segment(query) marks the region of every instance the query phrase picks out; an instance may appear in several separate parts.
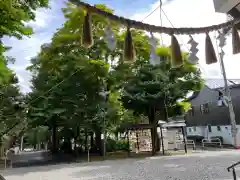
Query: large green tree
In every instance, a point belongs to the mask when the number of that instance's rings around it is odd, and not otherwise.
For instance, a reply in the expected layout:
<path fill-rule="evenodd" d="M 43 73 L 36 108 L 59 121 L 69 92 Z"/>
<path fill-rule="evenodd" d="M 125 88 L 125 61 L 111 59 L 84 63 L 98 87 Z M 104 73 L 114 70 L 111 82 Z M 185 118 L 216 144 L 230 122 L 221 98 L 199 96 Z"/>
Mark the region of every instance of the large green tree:
<path fill-rule="evenodd" d="M 177 101 L 184 98 L 188 92 L 201 88 L 201 79 L 199 71 L 192 65 L 186 62 L 187 56 L 185 55 L 185 63 L 183 67 L 171 70 L 169 60 L 171 56 L 168 48 L 161 48 L 156 51 L 161 58 L 161 63 L 154 67 L 149 65 L 150 47 L 146 34 L 142 31 L 136 30 L 132 30 L 132 34 L 135 47 L 137 53 L 136 62 L 128 64 L 125 63 L 122 55 L 125 32 L 121 31 L 121 25 L 114 23 L 110 24 L 116 36 L 117 46 L 115 50 L 110 51 L 103 39 L 105 27 L 110 23 L 101 16 L 93 15 L 92 20 L 94 44 L 91 48 L 87 49 L 81 46 L 81 38 L 82 26 L 85 12 L 72 4 L 68 4 L 67 8 L 63 9 L 66 20 L 62 28 L 55 33 L 50 44 L 43 45 L 39 54 L 31 60 L 32 64 L 28 69 L 33 73 L 32 86 L 33 92 L 29 94 L 29 103 L 31 106 L 29 110 L 30 120 L 30 125 L 35 128 L 38 126 L 47 126 L 52 131 L 53 149 L 55 152 L 57 148 L 57 134 L 60 134 L 70 141 L 70 138 L 78 139 L 83 130 L 86 135 L 89 131 L 91 135 L 91 144 L 93 144 L 93 132 L 96 136 L 96 141 L 95 145 L 97 149 L 101 149 L 101 134 L 104 129 L 115 133 L 121 123 L 132 121 L 137 122 L 132 112 L 136 115 L 142 114 L 149 117 L 149 122 L 154 126 L 153 131 L 153 147 L 155 147 L 156 139 L 156 109 L 163 117 L 166 111 L 174 115 L 181 114 L 181 106 Z M 109 12 L 114 12 L 104 5 L 96 5 L 97 7 Z M 103 89 L 108 91 L 107 99 L 102 97 L 100 93 Z"/>
<path fill-rule="evenodd" d="M 125 108 L 133 110 L 137 114 L 142 114 L 147 116 L 152 127 L 152 134 L 153 154 L 156 150 L 157 140 L 156 126 L 157 128 L 157 120 L 161 119 L 165 119 L 169 116 L 173 116 L 180 115 L 184 113 L 183 104 L 179 103 L 179 100 L 186 98 L 186 97 L 189 92 L 199 90 L 202 86 L 203 83 L 200 72 L 195 66 L 187 62 L 187 54 L 183 52 L 184 61 L 184 65 L 181 67 L 175 69 L 171 69 L 170 61 L 171 57 L 170 49 L 165 47 L 160 47 L 162 48 L 157 48 L 156 53 L 158 54 L 160 61 L 159 65 L 153 66 L 147 62 L 140 65 L 142 66 L 133 67 L 132 70 L 134 72 L 126 81 L 123 87 L 122 101 Z M 156 112 L 159 111 L 160 117 L 156 117 Z"/>
<path fill-rule="evenodd" d="M 110 51 L 103 38 L 104 34 L 104 29 L 109 22 L 101 16 L 95 15 L 92 16 L 93 25 L 94 45 L 90 49 L 86 49 L 81 46 L 81 27 L 84 17 L 84 12 L 71 4 L 68 4 L 67 8 L 63 9 L 64 14 L 67 19 L 63 27 L 55 33 L 50 44 L 43 45 L 41 51 L 36 58 L 31 59 L 32 64 L 28 69 L 33 73 L 32 86 L 33 91 L 30 95 L 29 101 L 31 105 L 30 113 L 32 126 L 45 125 L 49 127 L 53 132 L 54 139 L 56 139 L 56 131 L 64 127 L 71 130 L 76 138 L 81 130 L 90 131 L 92 137 L 95 132 L 96 138 L 96 148 L 101 150 L 101 134 L 104 129 L 113 132 L 117 129 L 124 120 L 124 116 L 128 121 L 131 113 L 124 109 L 119 98 L 121 94 L 119 91 L 126 78 L 132 73 L 128 71 L 128 65 L 124 64 L 122 54 L 124 38 L 125 33 L 120 31 L 121 26 L 115 23 L 110 23 L 115 34 L 117 42 L 117 46 L 114 51 Z M 149 54 L 149 46 L 147 43 L 147 37 L 142 31 L 133 31 L 133 35 L 136 49 L 137 49 L 139 61 L 147 62 Z M 103 98 L 100 93 L 103 89 L 108 91 L 108 99 Z M 108 12 L 114 12 L 104 5 L 95 5 Z M 112 63 L 118 58 L 118 62 Z M 141 43 L 145 41 L 144 45 Z"/>
<path fill-rule="evenodd" d="M 20 39 L 24 36 L 28 36 L 33 33 L 32 28 L 27 25 L 28 21 L 35 20 L 35 11 L 37 8 L 46 7 L 48 6 L 48 0 L 29 0 L 25 1 L 13 0 L 2 0 L 0 3 L 0 10 L 1 14 L 0 25 L 0 93 L 1 97 L 0 110 L 0 134 L 2 139 L 4 135 L 18 135 L 26 124 L 18 122 L 25 122 L 25 112 L 24 96 L 20 92 L 20 90 L 17 84 L 18 82 L 17 78 L 13 71 L 7 67 L 8 63 L 14 61 L 14 59 L 10 57 L 5 56 L 5 52 L 9 50 L 12 47 L 6 47 L 3 43 L 2 39 L 4 36 L 13 37 Z"/>
<path fill-rule="evenodd" d="M 81 27 L 79 24 L 83 24 L 84 12 L 68 3 L 68 8 L 62 9 L 67 20 L 64 24 L 64 26 L 55 33 L 52 39 L 52 43 L 47 45 L 42 46 L 42 49 L 40 53 L 37 57 L 32 59 L 32 66 L 29 67 L 33 74 L 33 91 L 30 95 L 30 101 L 42 95 L 40 94 L 51 89 L 51 91 L 33 103 L 30 113 L 33 120 L 33 125 L 46 125 L 52 129 L 54 138 L 55 140 L 57 128 L 64 127 L 70 129 L 78 135 L 81 128 L 88 129 L 92 129 L 96 134 L 96 139 L 100 139 L 102 127 L 102 122 L 103 118 L 99 115 L 106 108 L 102 106 L 106 104 L 104 99 L 100 94 L 103 87 L 105 87 L 109 69 L 107 53 L 111 53 L 102 39 L 104 32 L 104 28 L 107 24 L 107 21 L 97 16 L 93 16 L 94 35 L 95 45 L 90 49 L 83 48 L 80 43 L 81 35 Z M 104 5 L 96 5 L 100 8 L 110 12 L 113 12 Z M 60 84 L 55 88 L 51 88 L 58 84 Z M 54 149 L 56 149 L 55 141 L 54 144 Z"/>
<path fill-rule="evenodd" d="M 0 8 L 1 14 L 0 25 L 1 23 L 0 30 L 0 39 L 4 36 L 13 36 L 18 38 L 21 39 L 23 35 L 31 35 L 32 33 L 32 28 L 27 26 L 26 27 L 26 22 L 30 21 L 35 19 L 35 13 L 34 11 L 38 8 L 43 7 L 47 7 L 48 5 L 48 0 L 28 0 L 24 1 L 18 0 L 11 0 L 3 1 L 5 0 L 1 1 L 0 2 Z"/>

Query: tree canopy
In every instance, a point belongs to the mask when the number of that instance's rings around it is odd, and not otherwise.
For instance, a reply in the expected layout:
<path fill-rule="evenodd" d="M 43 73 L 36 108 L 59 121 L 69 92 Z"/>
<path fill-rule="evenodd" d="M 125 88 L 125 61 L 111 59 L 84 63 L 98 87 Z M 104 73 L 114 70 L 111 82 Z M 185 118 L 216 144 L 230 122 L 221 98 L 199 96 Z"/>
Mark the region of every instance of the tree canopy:
<path fill-rule="evenodd" d="M 153 126 L 152 130 L 153 144 L 155 144 L 156 128 L 156 111 L 160 111 L 160 116 L 166 116 L 166 110 L 170 116 L 178 115 L 184 113 L 183 108 L 183 103 L 178 102 L 182 99 L 191 91 L 200 90 L 202 83 L 200 73 L 196 67 L 187 62 L 188 55 L 184 52 L 185 61 L 184 65 L 177 69 L 170 69 L 170 61 L 171 57 L 169 48 L 160 46 L 155 50 L 160 59 L 159 65 L 154 66 L 149 63 L 150 55 L 150 46 L 148 41 L 148 37 L 145 32 L 132 29 L 132 34 L 137 56 L 136 62 L 130 63 L 126 63 L 122 55 L 123 51 L 125 31 L 120 24 L 111 22 L 110 25 L 113 30 L 116 41 L 116 47 L 113 51 L 108 46 L 104 40 L 104 31 L 109 22 L 101 16 L 95 15 L 92 16 L 92 26 L 94 38 L 94 44 L 91 48 L 87 49 L 81 46 L 81 34 L 85 11 L 67 2 L 67 7 L 62 10 L 66 19 L 62 28 L 58 29 L 52 38 L 51 43 L 42 45 L 41 50 L 35 57 L 31 59 L 31 65 L 27 68 L 32 74 L 32 91 L 23 99 L 18 90 L 15 96 L 20 100 L 13 100 L 23 102 L 22 105 L 26 109 L 21 111 L 27 124 L 25 130 L 26 142 L 34 144 L 52 139 L 49 147 L 54 152 L 58 151 L 59 146 L 63 146 L 68 153 L 72 150 L 71 145 L 73 138 L 76 148 L 78 144 L 83 144 L 87 149 L 88 137 L 90 137 L 91 151 L 98 151 L 103 155 L 103 147 L 101 144 L 101 134 L 109 135 L 113 134 L 117 135 L 120 127 L 126 123 L 138 123 L 143 120 L 142 116 L 148 117 L 149 123 Z M 18 24 L 19 29 L 12 29 L 11 21 L 5 26 L 9 28 L 4 35 L 11 35 L 19 38 L 32 33 L 27 28 L 22 21 L 27 21 L 35 18 L 32 9 L 39 7 L 46 7 L 48 2 L 43 0 L 41 1 L 34 1 L 29 4 L 30 9 L 20 6 L 27 11 L 16 10 L 18 6 L 14 5 L 14 10 L 10 9 L 6 5 L 6 11 L 9 10 L 19 13 L 24 17 Z M 111 13 L 115 12 L 103 4 L 96 4 L 97 7 Z"/>
<path fill-rule="evenodd" d="M 21 92 L 18 83 L 18 79 L 14 72 L 7 66 L 9 62 L 10 63 L 14 62 L 13 58 L 5 56 L 5 52 L 12 48 L 10 47 L 6 47 L 3 42 L 2 39 L 7 36 L 10 37 L 14 37 L 20 39 L 24 36 L 28 36 L 33 34 L 32 28 L 27 25 L 28 21 L 35 20 L 35 9 L 49 6 L 48 5 L 48 0 L 30 0 L 26 1 L 10 0 L 4 0 L 0 2 L 0 8 L 1 14 L 0 25 L 0 91 L 1 95 L 0 112 L 0 133 L 2 138 L 6 134 L 10 134 L 12 135 L 20 132 L 22 128 L 26 125 L 25 121 L 26 115 L 25 102 L 25 98 Z M 19 127 L 15 125 L 20 124 Z M 23 122 L 25 123 L 18 123 Z"/>

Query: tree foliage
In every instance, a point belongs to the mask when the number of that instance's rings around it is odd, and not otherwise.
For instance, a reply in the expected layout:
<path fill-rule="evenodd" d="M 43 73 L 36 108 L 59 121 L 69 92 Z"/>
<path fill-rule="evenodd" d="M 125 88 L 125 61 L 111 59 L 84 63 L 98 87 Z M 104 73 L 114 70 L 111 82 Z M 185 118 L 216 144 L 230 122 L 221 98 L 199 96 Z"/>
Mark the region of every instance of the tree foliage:
<path fill-rule="evenodd" d="M 148 110 L 153 108 L 163 113 L 166 106 L 168 109 L 168 111 L 174 113 L 169 116 L 179 115 L 183 113 L 181 106 L 182 104 L 177 102 L 178 100 L 185 99 L 188 93 L 198 90 L 202 87 L 203 83 L 200 72 L 195 66 L 187 62 L 187 55 L 184 56 L 185 60 L 185 64 L 181 67 L 176 69 L 171 69 L 170 60 L 171 56 L 170 53 L 170 49 L 165 47 L 161 47 L 156 50 L 160 60 L 161 61 L 159 65 L 155 66 L 150 65 L 149 63 L 145 63 L 135 71 L 131 78 L 124 84 L 123 89 L 123 93 L 122 100 L 125 108 L 134 110 L 138 114 L 143 114 L 148 115 L 150 111 Z"/>
<path fill-rule="evenodd" d="M 5 134 L 12 135 L 19 135 L 26 126 L 26 115 L 25 98 L 20 91 L 18 84 L 18 80 L 14 72 L 10 69 L 7 66 L 9 62 L 14 62 L 13 58 L 5 56 L 5 52 L 6 52 L 12 47 L 7 47 L 3 44 L 2 39 L 4 36 L 13 37 L 20 39 L 24 36 L 30 36 L 33 32 L 31 27 L 27 26 L 27 22 L 35 19 L 35 11 L 37 8 L 46 7 L 48 6 L 48 0 L 29 0 L 25 1 L 13 0 L 2 0 L 0 3 L 0 10 L 1 14 L 0 25 L 0 94 L 1 98 L 0 109 L 0 132 L 1 138 L 10 139 L 4 136 Z M 5 144 L 11 145 L 8 141 Z"/>
<path fill-rule="evenodd" d="M 67 20 L 62 28 L 55 33 L 50 44 L 43 45 L 40 54 L 31 60 L 32 64 L 28 69 L 33 73 L 32 86 L 33 91 L 29 96 L 29 102 L 34 101 L 31 105 L 29 113 L 31 118 L 31 124 L 33 128 L 41 125 L 48 126 L 53 132 L 63 127 L 70 130 L 79 135 L 78 129 L 87 129 L 96 133 L 99 139 L 105 123 L 105 128 L 112 129 L 112 125 L 117 123 L 117 119 L 121 119 L 121 107 L 119 106 L 118 93 L 111 90 L 114 82 L 109 83 L 109 77 L 110 61 L 119 54 L 118 50 L 111 52 L 106 45 L 102 38 L 104 34 L 104 29 L 108 22 L 101 17 L 97 16 L 93 16 L 93 27 L 95 44 L 92 48 L 88 49 L 81 47 L 81 38 L 79 33 L 82 27 L 78 25 L 83 22 L 84 16 L 84 12 L 73 6 L 69 3 L 67 8 L 63 9 L 64 14 Z M 101 96 L 102 89 L 109 90 L 109 95 L 107 100 Z M 100 8 L 110 12 L 114 12 L 103 5 L 96 5 Z M 116 32 L 118 25 L 112 24 Z M 49 88 L 52 90 L 48 92 Z M 45 92 L 49 93 L 43 94 Z"/>
<path fill-rule="evenodd" d="M 86 138 L 88 133 L 91 137 L 91 146 L 101 150 L 101 134 L 107 131 L 107 134 L 112 133 L 116 133 L 124 123 L 137 123 L 142 120 L 141 115 L 148 116 L 149 122 L 156 126 L 156 120 L 155 115 L 157 109 L 161 115 L 165 113 L 165 106 L 170 115 L 182 114 L 181 109 L 184 104 L 177 101 L 185 98 L 188 92 L 197 90 L 201 87 L 202 81 L 199 71 L 192 65 L 187 62 L 187 55 L 185 54 L 185 63 L 183 67 L 171 70 L 169 60 L 171 58 L 169 48 L 163 47 L 157 49 L 157 53 L 161 59 L 161 63 L 154 67 L 149 64 L 150 48 L 147 35 L 142 31 L 136 30 L 132 30 L 132 34 L 135 47 L 137 53 L 136 62 L 129 64 L 125 63 L 122 55 L 124 42 L 125 33 L 122 26 L 113 22 L 109 22 L 114 32 L 117 43 L 117 48 L 111 52 L 104 40 L 104 29 L 109 23 L 107 20 L 100 16 L 94 14 L 92 17 L 92 24 L 94 44 L 91 48 L 87 49 L 81 46 L 81 38 L 82 26 L 85 12 L 72 4 L 68 4 L 63 10 L 66 21 L 63 26 L 53 35 L 51 43 L 42 45 L 40 53 L 36 57 L 31 59 L 31 65 L 27 69 L 33 73 L 32 84 L 32 92 L 28 95 L 27 104 L 30 104 L 28 115 L 28 119 L 29 127 L 35 129 L 28 134 L 35 133 L 39 131 L 38 127 L 46 127 L 51 131 L 52 141 L 52 151 L 58 150 L 57 138 L 63 138 L 65 143 L 71 144 L 71 138 L 82 143 L 83 139 L 79 137 L 84 134 Z M 97 7 L 113 14 L 113 10 L 102 4 L 98 4 Z M 88 139 L 84 139 L 86 149 Z M 102 91 L 108 92 L 103 96 Z M 34 141 L 34 139 L 29 138 L 29 141 Z"/>
<path fill-rule="evenodd" d="M 179 100 L 186 98 L 186 97 L 189 92 L 199 90 L 202 86 L 203 83 L 200 72 L 196 67 L 187 62 L 187 55 L 183 54 L 185 62 L 183 66 L 179 68 L 175 69 L 171 69 L 170 60 L 171 58 L 170 49 L 165 47 L 161 47 L 156 49 L 156 53 L 158 54 L 160 61 L 159 65 L 153 66 L 147 62 L 143 62 L 135 67 L 131 69 L 133 73 L 131 75 L 125 82 L 123 86 L 123 91 L 121 99 L 125 108 L 128 109 L 133 110 L 135 114 L 147 116 L 152 127 L 152 152 L 154 155 L 156 151 L 159 150 L 159 141 L 157 133 L 157 126 L 158 120 L 162 119 L 167 121 L 169 116 L 170 117 L 184 114 L 184 103 L 179 103 Z M 157 116 L 157 112 L 160 114 Z"/>
<path fill-rule="evenodd" d="M 0 25 L 1 23 L 0 30 L 0 39 L 4 36 L 13 36 L 17 38 L 21 39 L 23 35 L 27 36 L 32 34 L 32 28 L 27 26 L 25 22 L 36 19 L 35 18 L 35 13 L 34 11 L 38 8 L 43 7 L 47 7 L 48 5 L 48 0 L 29 0 L 25 1 L 17 0 L 10 0 L 6 1 L 0 1 L 0 8 L 1 14 Z"/>

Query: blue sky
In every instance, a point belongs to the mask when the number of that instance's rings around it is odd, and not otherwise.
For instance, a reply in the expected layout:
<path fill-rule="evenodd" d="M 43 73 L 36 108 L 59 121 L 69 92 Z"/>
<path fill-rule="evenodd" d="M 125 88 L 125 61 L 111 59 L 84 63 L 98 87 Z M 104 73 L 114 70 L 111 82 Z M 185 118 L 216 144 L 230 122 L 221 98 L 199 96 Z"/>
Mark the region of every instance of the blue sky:
<path fill-rule="evenodd" d="M 30 91 L 30 86 L 29 81 L 31 77 L 29 73 L 25 69 L 29 64 L 29 59 L 37 54 L 39 50 L 41 45 L 44 43 L 50 42 L 52 36 L 56 30 L 56 29 L 61 27 L 64 22 L 64 18 L 61 11 L 61 8 L 65 7 L 65 0 L 50 0 L 50 9 L 39 9 L 36 14 L 36 18 L 35 22 L 28 23 L 33 27 L 35 34 L 29 38 L 25 38 L 20 41 L 13 38 L 4 38 L 4 42 L 8 45 L 14 48 L 6 54 L 15 58 L 16 60 L 15 64 L 10 66 L 17 74 L 19 78 L 20 82 L 21 89 L 25 92 Z M 146 11 L 146 7 L 152 8 L 151 7 L 148 2 L 152 3 L 156 0 L 151 0 L 147 2 L 146 0 L 137 0 L 133 1 L 125 0 L 116 1 L 108 0 L 89 0 L 88 2 L 91 4 L 101 3 L 106 4 L 110 7 L 116 10 L 116 13 L 120 15 L 125 15 L 130 16 L 136 14 L 136 7 L 139 11 Z"/>
<path fill-rule="evenodd" d="M 17 74 L 19 78 L 22 91 L 26 92 L 30 91 L 30 85 L 29 81 L 32 76 L 25 69 L 29 64 L 29 58 L 36 56 L 39 51 L 41 45 L 51 41 L 51 38 L 56 29 L 61 27 L 64 22 L 64 18 L 62 14 L 61 10 L 65 5 L 63 0 L 51 0 L 51 9 L 41 9 L 36 12 L 36 21 L 28 23 L 33 27 L 35 34 L 29 38 L 25 38 L 22 40 L 17 40 L 13 38 L 4 38 L 4 42 L 8 45 L 14 47 L 6 54 L 16 58 L 16 63 L 10 66 Z M 171 22 L 177 27 L 190 27 L 205 26 L 220 23 L 226 21 L 225 15 L 215 13 L 212 0 L 170 0 L 168 4 L 163 0 L 164 5 L 163 8 Z M 106 4 L 115 10 L 115 14 L 123 16 L 137 20 L 141 20 L 149 14 L 154 9 L 159 5 L 159 1 L 151 0 L 88 0 L 89 4 L 101 3 Z M 204 35 L 194 36 L 199 43 L 199 54 L 201 68 L 204 72 L 204 76 L 208 78 L 216 77 L 220 78 L 221 74 L 219 70 L 219 64 L 215 64 L 207 67 L 204 62 Z M 226 49 L 226 67 L 229 78 L 240 78 L 240 73 L 238 76 L 238 69 L 235 68 L 240 65 L 236 60 L 239 58 L 230 56 L 230 44 Z M 160 11 L 157 11 L 144 21 L 147 23 L 156 25 L 160 25 Z M 189 37 L 180 37 L 180 43 L 184 44 L 183 48 L 184 50 Z M 169 44 L 169 37 L 163 34 L 164 44 Z M 163 21 L 163 26 L 170 26 L 170 24 L 164 16 Z M 156 33 L 156 37 L 160 37 L 160 35 Z"/>

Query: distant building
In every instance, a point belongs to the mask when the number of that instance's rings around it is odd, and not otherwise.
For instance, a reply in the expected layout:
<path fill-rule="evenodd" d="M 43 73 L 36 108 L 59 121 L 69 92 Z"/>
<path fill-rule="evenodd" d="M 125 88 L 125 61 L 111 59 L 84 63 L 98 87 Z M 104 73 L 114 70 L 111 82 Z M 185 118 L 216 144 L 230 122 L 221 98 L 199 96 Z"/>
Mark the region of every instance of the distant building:
<path fill-rule="evenodd" d="M 207 80 L 206 86 L 198 92 L 193 93 L 193 94 L 188 101 L 192 104 L 192 108 L 185 117 L 187 126 L 187 136 L 202 136 L 205 138 L 220 136 L 223 138 L 223 144 L 233 144 L 232 139 L 230 121 L 229 112 L 228 107 L 224 106 L 218 106 L 218 100 L 223 93 L 224 95 L 223 80 L 219 79 L 213 79 L 211 80 Z M 228 80 L 231 92 L 232 100 L 236 117 L 237 128 L 240 128 L 240 80 Z"/>
<path fill-rule="evenodd" d="M 239 12 L 240 14 L 240 1 L 238 0 L 213 0 L 214 5 L 215 9 L 216 12 L 229 14 L 230 15 L 234 18 L 239 18 L 234 16 L 236 16 L 236 12 Z"/>
<path fill-rule="evenodd" d="M 215 11 L 219 13 L 223 13 L 227 14 L 228 18 L 228 20 L 240 18 L 240 0 L 213 0 L 214 5 L 215 9 Z M 227 34 L 231 28 L 225 30 Z M 238 27 L 239 30 L 240 28 L 240 22 L 237 27 Z"/>

